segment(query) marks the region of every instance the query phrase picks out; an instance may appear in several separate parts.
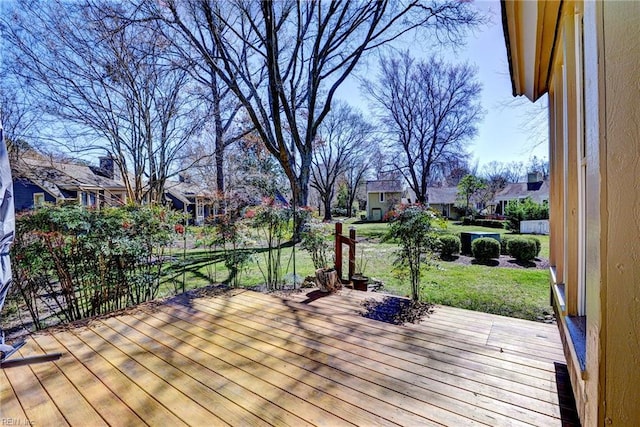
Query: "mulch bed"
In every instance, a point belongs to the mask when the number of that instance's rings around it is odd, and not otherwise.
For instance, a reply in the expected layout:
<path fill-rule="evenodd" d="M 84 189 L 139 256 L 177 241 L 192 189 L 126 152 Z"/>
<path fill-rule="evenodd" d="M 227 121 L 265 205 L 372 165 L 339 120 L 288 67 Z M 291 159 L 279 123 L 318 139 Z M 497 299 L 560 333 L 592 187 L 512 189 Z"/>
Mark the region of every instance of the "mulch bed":
<path fill-rule="evenodd" d="M 509 256 L 501 255 L 499 259 L 491 260 L 489 263 L 481 264 L 471 256 L 460 255 L 452 257 L 451 259 L 444 259 L 441 261 L 446 263 L 451 262 L 466 265 L 483 265 L 497 267 L 523 269 L 549 269 L 549 263 L 547 259 L 536 258 L 535 261 L 522 263 Z"/>
<path fill-rule="evenodd" d="M 402 325 L 406 323 L 419 323 L 424 317 L 428 317 L 433 311 L 434 305 L 429 303 L 407 299 L 394 297 L 386 297 L 382 300 L 376 299 L 366 299 L 361 304 L 366 311 L 360 313 L 364 317 L 379 321 L 397 325 Z"/>

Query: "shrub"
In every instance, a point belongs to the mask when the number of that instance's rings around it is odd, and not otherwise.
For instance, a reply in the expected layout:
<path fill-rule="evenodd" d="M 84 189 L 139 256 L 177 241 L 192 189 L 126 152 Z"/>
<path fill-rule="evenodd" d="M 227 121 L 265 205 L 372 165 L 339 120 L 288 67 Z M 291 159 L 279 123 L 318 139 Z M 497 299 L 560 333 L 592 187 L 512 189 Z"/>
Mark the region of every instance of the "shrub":
<path fill-rule="evenodd" d="M 346 217 L 347 215 L 347 209 L 344 208 L 334 207 L 331 210 L 331 212 L 332 216 L 341 217 Z"/>
<path fill-rule="evenodd" d="M 310 222 L 306 224 L 302 234 L 302 238 L 301 247 L 310 253 L 315 270 L 316 269 L 324 268 L 329 266 L 330 254 L 332 247 L 330 239 L 332 232 L 331 228 L 328 225 L 316 222 Z"/>
<path fill-rule="evenodd" d="M 509 253 L 507 248 L 508 242 L 517 236 L 505 234 L 504 233 L 501 237 L 500 244 L 500 251 L 501 255 L 508 255 Z"/>
<path fill-rule="evenodd" d="M 45 305 L 57 308 L 56 315 L 60 321 L 72 321 L 103 314 L 154 299 L 158 293 L 165 260 L 164 251 L 172 241 L 178 231 L 184 232 L 184 227 L 179 223 L 185 219 L 165 208 L 156 206 L 109 208 L 98 210 L 85 209 L 76 205 L 62 206 L 47 206 L 16 217 L 16 233 L 12 253 L 12 264 L 15 279 L 14 284 L 21 295 L 32 317 L 36 328 L 45 326 L 38 309 Z M 41 299 L 45 293 L 50 299 L 46 303 Z"/>
<path fill-rule="evenodd" d="M 529 240 L 533 241 L 535 243 L 536 251 L 536 257 L 540 254 L 541 248 L 541 243 L 539 239 L 535 237 L 527 236 L 526 238 Z"/>
<path fill-rule="evenodd" d="M 477 238 L 472 243 L 472 254 L 478 261 L 485 262 L 495 258 L 499 258 L 500 252 L 500 244 L 498 240 L 491 238 Z"/>
<path fill-rule="evenodd" d="M 487 219 L 477 219 L 479 220 L 475 220 L 475 222 L 473 225 L 483 226 L 484 227 L 501 229 L 505 227 L 504 226 L 505 222 L 501 220 Z"/>
<path fill-rule="evenodd" d="M 531 198 L 527 197 L 526 199 L 519 201 L 510 201 L 505 208 L 505 214 L 507 221 L 504 227 L 515 232 L 520 232 L 520 222 L 524 220 L 528 220 L 549 219 L 549 209 L 547 203 L 539 204 L 535 203 Z"/>
<path fill-rule="evenodd" d="M 536 256 L 537 249 L 535 241 L 532 239 L 524 237 L 517 237 L 509 240 L 507 247 L 508 253 L 512 256 L 519 261 L 529 261 L 533 260 Z"/>
<path fill-rule="evenodd" d="M 464 217 L 462 221 L 462 225 L 467 226 L 480 226 L 484 227 L 501 229 L 505 228 L 505 221 L 501 220 L 489 219 L 475 219 L 471 217 Z"/>
<path fill-rule="evenodd" d="M 396 265 L 403 267 L 408 267 L 410 275 L 412 294 L 412 300 L 419 300 L 419 293 L 421 270 L 421 265 L 425 259 L 423 255 L 431 253 L 437 245 L 437 239 L 435 232 L 442 223 L 434 212 L 419 205 L 403 205 L 390 216 L 391 220 L 388 231 L 383 240 L 387 241 L 392 240 L 399 242 L 398 259 Z"/>
<path fill-rule="evenodd" d="M 441 257 L 444 258 L 450 257 L 454 254 L 459 253 L 461 248 L 461 243 L 460 238 L 454 235 L 444 235 L 439 238 L 440 246 Z"/>

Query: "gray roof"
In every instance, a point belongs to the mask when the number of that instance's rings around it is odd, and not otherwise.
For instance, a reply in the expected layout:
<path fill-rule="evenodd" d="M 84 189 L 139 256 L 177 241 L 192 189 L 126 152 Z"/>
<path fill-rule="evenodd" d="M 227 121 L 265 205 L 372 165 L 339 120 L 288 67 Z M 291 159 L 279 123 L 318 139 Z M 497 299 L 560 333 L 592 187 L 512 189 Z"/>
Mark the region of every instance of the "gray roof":
<path fill-rule="evenodd" d="M 367 192 L 394 192 L 403 193 L 404 189 L 401 181 L 397 180 L 375 180 L 373 181 L 367 181 L 366 186 Z"/>
<path fill-rule="evenodd" d="M 429 204 L 455 204 L 458 191 L 456 186 L 452 187 L 431 187 L 427 189 L 428 200 Z"/>
<path fill-rule="evenodd" d="M 507 184 L 502 190 L 498 192 L 494 198 L 495 202 L 522 199 L 529 197 L 536 203 L 541 203 L 545 200 L 549 201 L 549 181 L 545 180 L 537 183 L 530 183 L 524 182 Z"/>
<path fill-rule="evenodd" d="M 165 183 L 165 191 L 172 196 L 186 204 L 195 203 L 196 197 L 210 198 L 213 199 L 216 193 L 204 187 L 197 183 L 182 181 L 173 181 L 167 180 Z"/>
<path fill-rule="evenodd" d="M 56 197 L 60 198 L 64 197 L 61 190 L 97 190 L 102 189 L 120 191 L 124 191 L 126 188 L 122 183 L 98 174 L 93 171 L 90 166 L 67 162 L 55 161 L 50 159 L 40 158 L 23 157 L 14 163 L 14 179 L 26 179 L 37 185 Z"/>
<path fill-rule="evenodd" d="M 531 183 L 524 182 L 507 184 L 503 189 L 496 193 L 493 201 L 497 203 L 501 201 L 505 201 L 523 199 L 530 197 L 535 203 L 541 203 L 545 200 L 549 201 L 549 180 Z M 429 204 L 455 204 L 458 191 L 456 186 L 450 187 L 430 187 L 427 191 Z"/>

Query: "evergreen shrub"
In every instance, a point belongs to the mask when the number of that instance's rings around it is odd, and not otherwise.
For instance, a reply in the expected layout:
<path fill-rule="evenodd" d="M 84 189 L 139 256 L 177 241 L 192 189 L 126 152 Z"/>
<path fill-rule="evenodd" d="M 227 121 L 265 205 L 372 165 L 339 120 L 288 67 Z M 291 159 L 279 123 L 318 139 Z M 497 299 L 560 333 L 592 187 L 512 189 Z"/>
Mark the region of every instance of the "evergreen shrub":
<path fill-rule="evenodd" d="M 483 262 L 489 261 L 491 259 L 495 259 L 499 258 L 500 252 L 500 243 L 496 239 L 490 238 L 479 238 L 472 241 L 472 254 L 478 261 Z"/>
<path fill-rule="evenodd" d="M 461 243 L 460 238 L 454 235 L 444 235 L 439 238 L 440 246 L 440 252 L 442 258 L 450 258 L 455 254 L 460 253 L 461 247 Z"/>

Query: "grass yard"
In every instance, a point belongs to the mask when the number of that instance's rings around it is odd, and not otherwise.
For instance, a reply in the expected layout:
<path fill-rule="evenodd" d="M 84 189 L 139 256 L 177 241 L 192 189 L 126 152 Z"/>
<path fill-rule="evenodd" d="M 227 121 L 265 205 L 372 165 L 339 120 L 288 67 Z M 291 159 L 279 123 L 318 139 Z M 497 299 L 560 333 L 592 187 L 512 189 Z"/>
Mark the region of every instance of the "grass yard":
<path fill-rule="evenodd" d="M 437 260 L 435 265 L 423 271 L 421 298 L 429 302 L 525 319 L 534 320 L 550 312 L 549 301 L 548 272 L 544 270 L 490 267 L 481 265 L 465 265 Z M 378 242 L 386 232 L 387 224 L 383 223 L 355 224 L 358 238 L 363 240 L 358 246 L 358 263 L 364 258 L 365 274 L 384 281 L 386 291 L 400 295 L 408 295 L 410 291 L 408 275 L 394 268 L 396 244 Z M 176 249 L 173 254 L 179 261 L 167 273 L 163 290 L 165 294 L 177 291 L 193 289 L 212 283 L 227 282 L 229 274 L 221 251 L 187 250 L 186 261 L 182 262 L 182 250 Z M 266 251 L 259 251 L 252 254 L 245 268 L 238 273 L 238 283 L 244 287 L 256 286 L 265 282 L 263 275 Z M 314 274 L 314 268 L 308 253 L 296 247 L 295 256 L 296 275 L 302 278 Z M 293 284 L 293 259 L 291 246 L 282 249 L 282 266 L 286 284 Z M 446 232 L 456 234 L 465 230 L 484 230 L 505 233 L 506 230 L 488 229 L 473 226 L 465 227 L 449 223 Z M 541 257 L 548 257 L 548 236 L 537 236 L 542 244 Z M 345 221 L 346 230 L 353 221 Z M 346 275 L 346 260 L 344 270 Z"/>

